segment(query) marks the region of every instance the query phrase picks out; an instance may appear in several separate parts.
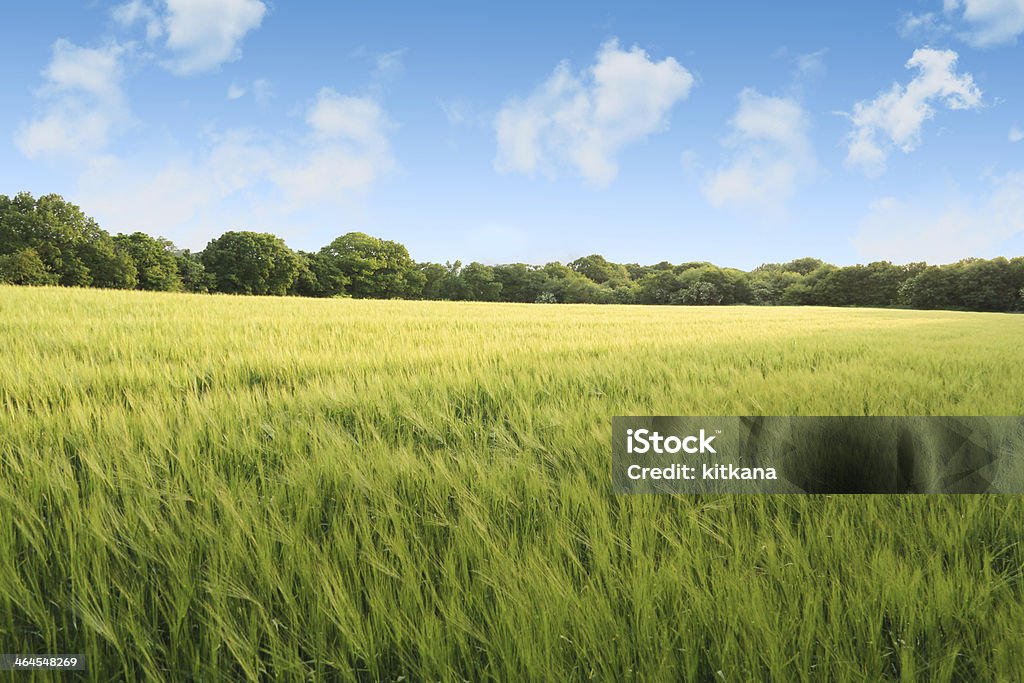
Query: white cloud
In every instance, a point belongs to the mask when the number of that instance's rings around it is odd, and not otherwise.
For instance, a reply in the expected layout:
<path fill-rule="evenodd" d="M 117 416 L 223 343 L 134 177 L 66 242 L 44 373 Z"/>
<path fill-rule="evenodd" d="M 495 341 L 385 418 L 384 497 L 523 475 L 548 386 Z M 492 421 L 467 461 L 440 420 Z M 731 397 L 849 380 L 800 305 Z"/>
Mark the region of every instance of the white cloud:
<path fill-rule="evenodd" d="M 732 131 L 722 144 L 732 152 L 728 163 L 708 175 L 702 186 L 702 191 L 710 203 L 717 207 L 732 204 L 780 208 L 793 193 L 797 185 L 813 177 L 818 167 L 808 136 L 809 120 L 801 105 L 795 99 L 765 96 L 750 87 L 739 93 L 740 104 L 730 123 Z"/>
<path fill-rule="evenodd" d="M 927 197 L 912 201 L 903 201 L 890 197 L 874 202 L 859 225 L 859 232 L 853 243 L 862 255 L 868 258 L 907 262 L 924 260 L 933 263 L 945 263 L 960 259 L 967 255 L 990 256 L 1008 239 L 1024 233 L 1024 172 L 1013 172 L 989 178 L 983 192 L 977 197 L 965 196 L 959 191 L 946 192 L 941 198 Z"/>
<path fill-rule="evenodd" d="M 140 230 L 170 238 L 180 246 L 199 247 L 216 232 L 213 226 L 215 222 L 221 223 L 219 232 L 237 226 L 240 217 L 219 213 L 219 207 L 244 187 L 246 178 L 235 172 L 237 168 L 221 168 L 223 152 L 214 147 L 205 153 L 201 159 L 193 161 L 186 155 L 168 159 L 156 167 L 151 167 L 143 159 L 106 157 L 94 159 L 80 178 L 73 196 L 110 232 L 125 232 Z"/>
<path fill-rule="evenodd" d="M 520 172 L 531 175 L 538 171 L 552 173 L 563 167 L 573 168 L 587 180 L 599 185 L 607 185 L 616 177 L 618 169 L 615 157 L 624 147 L 668 127 L 668 112 L 679 101 L 686 98 L 694 82 L 694 77 L 671 56 L 655 63 L 639 46 L 623 51 L 614 39 L 604 44 L 597 53 L 595 63 L 579 76 L 573 74 L 567 62 L 560 63 L 550 77 L 526 98 L 509 100 L 500 111 L 496 120 L 498 151 L 495 165 L 499 170 Z"/>
<path fill-rule="evenodd" d="M 259 27 L 266 12 L 266 6 L 258 0 L 166 0 L 167 12 L 165 23 L 167 35 L 167 47 L 178 56 L 169 64 L 172 71 L 181 74 L 189 74 L 213 69 L 225 62 L 237 60 L 241 55 L 240 43 L 248 32 Z"/>
<path fill-rule="evenodd" d="M 328 199 L 334 194 L 364 189 L 395 166 L 387 133 L 392 125 L 380 105 L 373 98 L 341 95 L 330 88 L 322 88 L 307 111 L 305 119 L 313 134 L 313 147 L 303 159 L 273 168 L 268 175 L 286 194 L 291 202 Z"/>
<path fill-rule="evenodd" d="M 974 47 L 991 47 L 1004 44 L 1014 43 L 1020 34 L 1024 33 L 1024 0 L 944 0 L 944 10 L 947 15 L 955 17 L 970 28 L 960 31 L 957 35 Z"/>
<path fill-rule="evenodd" d="M 110 150 L 108 143 L 117 129 L 133 122 L 122 88 L 125 66 L 139 60 L 134 42 L 87 49 L 59 39 L 37 94 L 42 104 L 38 115 L 22 124 L 14 140 L 26 157 L 55 156 L 72 159 L 79 181 L 71 194 L 111 230 L 142 230 L 165 235 L 187 246 L 201 247 L 206 239 L 231 227 L 247 224 L 290 234 L 305 216 L 308 225 L 350 203 L 395 167 L 389 136 L 393 125 L 375 97 L 342 95 L 329 88 L 322 89 L 305 108 L 305 127 L 271 135 L 245 128 L 206 132 L 200 144 L 185 150 L 168 138 L 151 138 L 123 153 Z M 177 73 L 196 73 L 237 57 L 244 34 L 259 25 L 267 7 L 257 0 L 130 0 L 113 9 L 112 18 L 124 27 L 145 23 L 148 39 L 164 41 L 174 60 L 163 63 Z M 232 82 L 225 94 L 231 100 L 251 95 L 256 103 L 264 106 L 274 95 L 272 83 L 265 79 Z M 397 53 L 377 65 L 380 70 L 396 69 Z"/>
<path fill-rule="evenodd" d="M 920 144 L 920 132 L 924 122 L 934 116 L 933 104 L 938 102 L 953 110 L 977 108 L 981 106 L 982 93 L 969 73 L 958 74 L 956 70 L 957 52 L 923 48 L 915 51 L 905 66 L 909 69 L 916 68 L 919 73 L 905 86 L 897 83 L 874 99 L 857 102 L 849 116 L 854 128 L 848 139 L 847 163 L 861 168 L 870 175 L 880 174 L 884 169 L 890 146 L 895 146 L 904 152 L 910 152 Z"/>
<path fill-rule="evenodd" d="M 124 72 L 123 57 L 128 47 L 112 43 L 98 49 L 81 47 L 61 38 L 54 43 L 51 61 L 44 73 L 46 81 L 37 94 L 45 103 L 40 114 L 20 127 L 14 141 L 25 156 L 32 158 L 43 156 L 85 155 L 105 146 L 114 128 L 129 122 L 131 118 L 120 86 Z"/>
<path fill-rule="evenodd" d="M 164 63 L 173 72 L 180 75 L 188 75 L 214 69 L 224 63 L 237 60 L 241 55 L 241 44 L 246 34 L 260 26 L 268 8 L 261 0 L 164 0 L 158 4 L 132 0 L 114 8 L 112 15 L 117 22 L 125 27 L 140 23 L 145 25 L 147 37 L 151 42 L 163 36 L 166 48 L 174 55 Z"/>
<path fill-rule="evenodd" d="M 111 230 L 141 229 L 164 235 L 184 246 L 200 247 L 210 238 L 231 227 L 244 226 L 272 230 L 284 236 L 293 235 L 300 218 L 318 206 L 336 207 L 352 201 L 395 166 L 388 135 L 391 125 L 380 104 L 368 98 L 345 96 L 325 87 L 307 108 L 305 134 L 268 136 L 255 130 L 234 129 L 208 136 L 200 148 L 190 153 L 179 150 L 121 158 L 100 156 L 88 164 L 74 197 Z M 154 157 L 162 160 L 156 166 L 148 161 Z"/>
<path fill-rule="evenodd" d="M 371 97 L 341 95 L 331 88 L 324 87 L 319 91 L 313 103 L 307 110 L 305 120 L 315 134 L 324 139 L 348 139 L 368 146 L 381 144 L 385 139 L 385 132 L 390 125 L 379 104 Z"/>
<path fill-rule="evenodd" d="M 1024 132 L 1016 125 L 1018 124 L 1013 124 L 1010 129 L 1008 134 L 1008 138 L 1009 142 L 1014 143 L 1024 140 Z"/>
<path fill-rule="evenodd" d="M 333 145 L 312 151 L 308 156 L 295 163 L 275 168 L 270 176 L 277 186 L 283 189 L 289 202 L 294 205 L 310 201 L 331 200 L 333 195 L 366 189 L 383 173 L 391 169 L 393 164 L 390 158 L 354 151 L 344 145 Z"/>

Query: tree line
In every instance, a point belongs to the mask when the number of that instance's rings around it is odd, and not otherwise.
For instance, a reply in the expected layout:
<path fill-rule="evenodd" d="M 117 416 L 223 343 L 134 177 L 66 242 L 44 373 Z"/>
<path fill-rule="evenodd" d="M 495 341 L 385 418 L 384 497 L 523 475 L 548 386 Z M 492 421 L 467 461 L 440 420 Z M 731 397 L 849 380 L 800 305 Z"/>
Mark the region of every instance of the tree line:
<path fill-rule="evenodd" d="M 178 249 L 168 240 L 138 233 L 110 235 L 80 209 L 54 193 L 35 198 L 27 192 L 11 197 L 0 195 L 0 283 L 20 285 L 57 285 L 149 290 L 319 297 L 389 298 L 538 303 L 591 303 L 703 305 L 805 305 L 955 309 L 983 311 L 1024 311 L 1024 258 L 967 259 L 948 265 L 872 263 L 841 268 L 813 258 L 766 264 L 747 272 L 703 262 L 646 265 L 613 263 L 598 255 L 585 256 L 566 264 L 554 262 L 541 266 L 518 263 L 499 265 L 415 262 L 404 245 L 358 232 L 345 233 L 317 252 L 293 251 L 282 239 L 266 232 L 229 231 L 214 239 L 199 253 Z"/>

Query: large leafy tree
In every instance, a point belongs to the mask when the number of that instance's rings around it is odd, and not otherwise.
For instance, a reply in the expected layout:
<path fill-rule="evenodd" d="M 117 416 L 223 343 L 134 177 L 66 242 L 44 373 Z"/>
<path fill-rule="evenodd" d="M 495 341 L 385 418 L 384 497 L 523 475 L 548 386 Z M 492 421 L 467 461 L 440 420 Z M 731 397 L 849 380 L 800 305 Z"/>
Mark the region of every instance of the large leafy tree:
<path fill-rule="evenodd" d="M 361 232 L 351 232 L 337 238 L 318 253 L 321 271 L 327 276 L 320 281 L 330 296 L 336 295 L 344 291 L 357 298 L 377 298 L 416 297 L 420 294 L 427 277 L 416 267 L 405 246 L 397 242 L 376 238 Z"/>
<path fill-rule="evenodd" d="M 134 289 L 138 284 L 137 269 L 130 255 L 118 246 L 109 235 L 87 243 L 83 251 L 82 259 L 92 279 L 92 286 L 105 288 Z"/>
<path fill-rule="evenodd" d="M 48 272 L 53 273 L 61 285 L 133 288 L 137 281 L 137 272 L 133 261 L 93 219 L 85 215 L 79 207 L 52 193 L 35 199 L 30 193 L 20 193 L 12 198 L 0 194 L 0 253 L 14 253 L 28 248 L 34 250 Z"/>
<path fill-rule="evenodd" d="M 541 295 L 545 300 L 551 300 L 543 294 L 550 294 L 557 303 L 609 303 L 613 298 L 608 288 L 598 284 L 580 273 L 566 266 L 556 262 L 545 264 L 542 272 L 546 276 L 545 288 Z"/>
<path fill-rule="evenodd" d="M 1001 257 L 990 260 L 972 260 L 964 262 L 959 267 L 961 298 L 962 305 L 970 310 L 983 311 L 1011 311 L 1017 307 L 1017 289 L 1019 285 L 1019 271 L 1006 259 Z"/>
<path fill-rule="evenodd" d="M 296 277 L 287 292 L 291 295 L 309 297 L 317 297 L 322 296 L 318 278 L 313 268 L 313 262 L 315 255 L 302 251 L 297 251 L 296 254 L 298 266 Z"/>
<path fill-rule="evenodd" d="M 299 279 L 305 282 L 315 279 L 315 296 L 322 297 L 334 297 L 347 295 L 350 281 L 343 269 L 343 262 L 323 249 L 318 252 L 306 255 L 306 263 L 309 273 L 305 274 L 301 273 L 301 265 Z"/>
<path fill-rule="evenodd" d="M 751 303 L 759 305 L 781 305 L 784 292 L 790 287 L 800 282 L 802 277 L 799 273 L 780 270 L 754 270 L 749 277 Z"/>
<path fill-rule="evenodd" d="M 607 261 L 602 255 L 593 254 L 575 260 L 567 264 L 569 268 L 583 275 L 594 282 L 602 284 L 612 281 L 620 282 L 629 279 L 630 273 L 625 266 Z"/>
<path fill-rule="evenodd" d="M 496 265 L 493 269 L 495 280 L 502 284 L 501 295 L 502 300 L 506 301 L 528 303 L 534 302 L 543 294 L 548 291 L 549 278 L 542 267 L 520 263 L 514 263 L 505 265 Z"/>
<path fill-rule="evenodd" d="M 477 262 L 473 262 L 463 268 L 459 274 L 465 288 L 466 298 L 477 301 L 498 301 L 502 286 L 501 282 L 495 280 L 494 271 L 492 267 Z"/>
<path fill-rule="evenodd" d="M 420 263 L 417 267 L 423 279 L 423 283 L 420 292 L 422 298 L 432 300 L 467 300 L 466 283 L 461 276 L 463 269 L 461 261 L 443 263 Z"/>
<path fill-rule="evenodd" d="M 857 265 L 841 268 L 819 268 L 808 275 L 807 282 L 813 282 L 812 293 L 813 304 L 837 306 L 868 306 L 881 307 L 893 305 L 898 301 L 900 288 L 911 272 L 907 266 L 897 266 L 883 260 L 866 265 Z"/>
<path fill-rule="evenodd" d="M 215 288 L 214 278 L 207 272 L 201 260 L 201 254 L 195 254 L 186 249 L 174 250 L 174 255 L 178 274 L 181 280 L 184 291 L 198 293 L 206 293 Z"/>
<path fill-rule="evenodd" d="M 294 252 L 279 238 L 271 234 L 246 231 L 229 231 L 209 243 L 202 253 L 201 260 L 204 267 L 212 276 L 216 291 L 235 294 L 285 295 L 298 275 L 299 261 Z"/>
<path fill-rule="evenodd" d="M 52 285 L 57 284 L 57 276 L 49 271 L 35 250 L 29 247 L 12 253 L 0 255 L 0 283 L 20 285 Z"/>
<path fill-rule="evenodd" d="M 816 270 L 826 265 L 822 260 L 810 257 L 804 257 L 787 262 L 778 266 L 778 269 L 784 272 L 794 272 L 803 275 L 807 275 Z"/>
<path fill-rule="evenodd" d="M 139 289 L 157 291 L 181 291 L 183 285 L 173 244 L 164 238 L 154 238 L 142 232 L 136 232 L 126 235 L 122 234 L 114 237 L 115 244 L 131 257 L 136 269 Z"/>
<path fill-rule="evenodd" d="M 918 263 L 898 265 L 883 261 L 840 268 L 810 257 L 762 265 L 748 273 L 698 261 L 676 264 L 665 261 L 652 265 L 615 264 L 594 253 L 569 263 L 538 266 L 515 264 L 492 266 L 460 262 L 415 264 L 402 244 L 355 232 L 343 235 L 316 253 L 292 252 L 281 239 L 267 233 L 229 232 L 212 241 L 200 255 L 174 249 L 168 241 L 138 232 L 113 238 L 75 205 L 52 193 L 37 198 L 24 192 L 12 197 L 0 195 L 0 283 L 47 284 L 253 294 L 277 294 L 529 302 L 592 303 L 726 304 L 746 303 L 848 306 L 910 306 L 916 308 L 962 308 L 985 311 L 1024 310 L 1024 258 L 968 259 L 939 267 Z"/>

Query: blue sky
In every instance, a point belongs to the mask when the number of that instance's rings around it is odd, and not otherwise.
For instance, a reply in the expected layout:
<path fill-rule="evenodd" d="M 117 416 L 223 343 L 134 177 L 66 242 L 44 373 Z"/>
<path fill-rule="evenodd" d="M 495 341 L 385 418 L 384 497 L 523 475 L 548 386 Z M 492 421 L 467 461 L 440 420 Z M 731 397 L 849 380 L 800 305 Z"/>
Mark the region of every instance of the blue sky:
<path fill-rule="evenodd" d="M 120 1 L 18 3 L 7 8 L 0 36 L 0 74 L 6 87 L 0 125 L 0 194 L 57 192 L 78 203 L 112 233 L 142 230 L 197 250 L 226 229 L 270 230 L 298 249 L 316 249 L 343 232 L 359 230 L 405 243 L 416 260 L 545 263 L 597 252 L 619 262 L 708 261 L 741 268 L 813 254 L 839 264 L 877 260 L 946 262 L 967 256 L 1024 255 L 1024 0 L 922 0 L 846 3 L 632 3 L 488 4 L 482 3 L 291 3 L 250 0 L 124 0 Z"/>

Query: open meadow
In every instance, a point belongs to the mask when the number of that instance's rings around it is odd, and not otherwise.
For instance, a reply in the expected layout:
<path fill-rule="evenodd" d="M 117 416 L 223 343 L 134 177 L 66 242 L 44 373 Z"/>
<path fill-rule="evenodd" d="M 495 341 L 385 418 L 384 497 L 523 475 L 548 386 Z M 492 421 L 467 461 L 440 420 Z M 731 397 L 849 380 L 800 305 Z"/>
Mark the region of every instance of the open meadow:
<path fill-rule="evenodd" d="M 725 680 L 1023 680 L 1024 665 L 1024 501 L 1014 496 L 622 496 L 611 493 L 611 417 L 622 415 L 1024 415 L 1024 315 L 827 308 L 538 305 L 245 297 L 0 286 L 0 653 L 85 653 L 91 680 Z"/>

